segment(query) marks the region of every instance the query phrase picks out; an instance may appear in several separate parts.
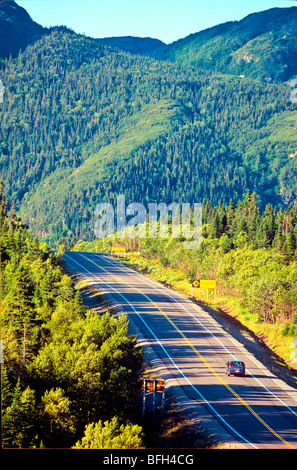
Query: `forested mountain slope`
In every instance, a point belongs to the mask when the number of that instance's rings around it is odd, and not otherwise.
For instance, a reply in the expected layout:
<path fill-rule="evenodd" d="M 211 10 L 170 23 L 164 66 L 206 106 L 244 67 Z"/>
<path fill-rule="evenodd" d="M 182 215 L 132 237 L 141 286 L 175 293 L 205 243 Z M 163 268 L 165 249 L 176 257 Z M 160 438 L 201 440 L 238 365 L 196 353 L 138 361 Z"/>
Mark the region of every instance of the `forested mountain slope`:
<path fill-rule="evenodd" d="M 247 76 L 264 80 L 285 81 L 295 76 L 297 72 L 297 63 L 296 59 L 297 49 L 297 7 L 289 8 L 273 8 L 269 10 L 249 15 L 240 21 L 228 22 L 188 36 L 153 52 L 155 57 L 161 59 L 168 59 L 186 65 L 190 65 L 208 70 Z"/>
<path fill-rule="evenodd" d="M 214 205 L 220 200 L 228 203 L 231 198 L 236 202 L 243 197 L 247 189 L 258 192 L 261 208 L 268 202 L 279 206 L 293 198 L 297 189 L 296 170 L 296 134 L 297 108 L 290 98 L 292 89 L 286 84 L 264 82 L 254 79 L 215 73 L 105 47 L 97 40 L 78 35 L 62 27 L 52 29 L 14 58 L 6 60 L 0 76 L 6 88 L 0 115 L 0 175 L 3 179 L 9 199 L 37 235 L 55 243 L 64 231 L 67 238 L 93 237 L 93 214 L 96 204 L 103 201 L 114 202 L 118 194 L 125 194 L 127 202 L 200 202 L 204 199 L 210 199 Z"/>

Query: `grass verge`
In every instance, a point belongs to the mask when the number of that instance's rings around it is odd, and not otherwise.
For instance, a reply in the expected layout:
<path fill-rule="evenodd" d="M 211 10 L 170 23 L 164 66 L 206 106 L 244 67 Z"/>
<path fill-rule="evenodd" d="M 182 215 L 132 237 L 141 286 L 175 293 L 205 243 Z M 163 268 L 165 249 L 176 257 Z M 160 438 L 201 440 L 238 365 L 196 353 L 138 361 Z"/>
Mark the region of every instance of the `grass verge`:
<path fill-rule="evenodd" d="M 125 260 L 121 259 L 121 261 L 129 266 L 154 280 L 187 296 L 193 296 L 194 301 L 200 301 L 215 310 L 223 312 L 231 318 L 237 320 L 246 328 L 253 332 L 275 355 L 284 361 L 289 370 L 297 374 L 297 364 L 290 361 L 292 350 L 292 337 L 287 337 L 282 335 L 283 326 L 278 323 L 272 324 L 258 323 L 258 318 L 256 314 L 252 314 L 241 307 L 239 297 L 228 296 L 219 292 L 209 291 L 207 299 L 206 290 L 192 289 L 191 283 L 187 275 L 184 271 L 165 266 L 164 267 L 158 259 L 147 259 L 136 253 L 129 253 L 129 257 Z"/>

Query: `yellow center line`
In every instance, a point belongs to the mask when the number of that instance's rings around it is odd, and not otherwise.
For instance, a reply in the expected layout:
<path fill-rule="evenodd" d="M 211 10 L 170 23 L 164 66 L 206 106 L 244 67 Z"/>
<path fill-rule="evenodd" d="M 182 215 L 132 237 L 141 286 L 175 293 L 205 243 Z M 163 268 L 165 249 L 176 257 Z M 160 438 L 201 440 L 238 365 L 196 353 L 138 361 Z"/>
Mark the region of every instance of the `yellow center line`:
<path fill-rule="evenodd" d="M 127 282 L 118 276 L 110 272 L 101 266 L 80 253 L 80 255 L 88 261 L 92 263 L 100 269 L 104 270 L 108 274 L 120 281 L 121 283 L 125 284 L 142 295 L 157 308 L 173 327 L 184 339 L 191 348 L 195 353 L 203 362 L 213 375 L 235 396 L 253 415 L 260 423 L 264 426 L 276 437 L 290 448 L 295 449 L 295 447 L 284 439 L 274 430 L 252 409 L 250 405 L 231 388 L 225 381 L 211 366 L 185 335 L 174 323 L 168 316 L 149 296 L 139 289 L 132 285 Z"/>

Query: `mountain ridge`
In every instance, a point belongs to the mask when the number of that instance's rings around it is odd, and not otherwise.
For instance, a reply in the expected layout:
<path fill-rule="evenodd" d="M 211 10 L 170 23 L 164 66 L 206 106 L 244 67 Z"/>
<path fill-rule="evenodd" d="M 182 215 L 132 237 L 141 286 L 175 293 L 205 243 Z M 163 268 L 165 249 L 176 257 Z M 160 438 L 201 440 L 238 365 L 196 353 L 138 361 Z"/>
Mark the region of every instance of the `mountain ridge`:
<path fill-rule="evenodd" d="M 75 32 L 63 25 L 50 28 L 44 27 L 33 20 L 25 9 L 13 0 L 0 0 L 0 59 L 4 59 L 10 56 L 14 57 L 21 51 L 45 34 L 49 34 L 50 30 L 59 28 L 70 31 L 76 34 Z M 149 54 L 164 44 L 161 40 L 148 37 L 124 36 L 118 36 L 120 37 L 91 38 L 99 44 L 109 47 L 118 49 L 136 54 Z M 89 36 L 81 35 L 87 37 Z"/>
<path fill-rule="evenodd" d="M 120 49 L 130 53 L 139 54 L 150 54 L 157 49 L 161 47 L 166 44 L 164 42 L 158 39 L 147 37 L 125 36 L 115 36 L 117 37 L 96 38 L 96 41 L 101 44 L 107 46 Z"/>
<path fill-rule="evenodd" d="M 101 45 L 106 46 L 114 50 L 120 50 L 134 54 L 146 55 L 159 60 L 168 60 L 183 65 L 211 71 L 237 75 L 243 75 L 262 80 L 281 82 L 287 81 L 297 76 L 297 62 L 295 58 L 297 54 L 297 6 L 282 8 L 273 8 L 256 13 L 252 13 L 237 21 L 230 21 L 216 25 L 188 35 L 169 44 L 155 38 L 128 36 L 97 38 L 89 38 Z M 0 59 L 16 55 L 43 35 L 49 33 L 51 29 L 45 28 L 32 20 L 28 13 L 13 0 L 2 0 L 0 4 Z M 67 30 L 66 26 L 59 26 Z"/>
<path fill-rule="evenodd" d="M 49 30 L 43 27 L 31 19 L 31 18 L 27 11 L 12 0 L 2 0 L 0 4 L 0 60 L 10 56 L 15 57 L 20 51 L 25 49 L 30 44 L 37 40 Z"/>
<path fill-rule="evenodd" d="M 257 13 L 253 13 L 238 21 L 226 22 L 187 36 L 155 51 L 151 54 L 158 59 L 176 61 L 181 64 L 194 66 L 199 68 L 238 75 L 244 74 L 253 78 L 269 79 L 276 81 L 285 81 L 297 75 L 297 61 L 295 60 L 297 52 L 297 6 L 286 8 L 274 8 Z"/>

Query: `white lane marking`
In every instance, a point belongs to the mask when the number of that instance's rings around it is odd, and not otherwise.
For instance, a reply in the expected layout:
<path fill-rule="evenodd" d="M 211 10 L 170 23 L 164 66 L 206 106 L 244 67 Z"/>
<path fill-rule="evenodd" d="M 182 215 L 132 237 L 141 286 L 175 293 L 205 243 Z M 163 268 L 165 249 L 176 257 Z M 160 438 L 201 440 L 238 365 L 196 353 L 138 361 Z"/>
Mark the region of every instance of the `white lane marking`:
<path fill-rule="evenodd" d="M 210 335 L 214 337 L 219 344 L 227 351 L 229 355 L 235 359 L 235 357 L 221 341 L 194 315 L 181 303 L 176 299 L 169 294 L 165 289 L 151 284 L 157 284 L 153 281 L 147 282 L 147 278 L 141 279 L 140 278 L 141 275 L 138 273 L 134 274 L 129 272 L 127 268 L 125 269 L 122 268 L 120 263 L 116 264 L 108 259 L 104 256 L 104 260 L 113 266 L 118 268 L 127 274 L 133 276 L 138 277 L 142 281 L 148 285 L 149 285 L 155 289 L 160 291 L 164 293 L 182 307 L 189 315 L 193 317 L 195 321 L 199 323 Z M 283 405 L 291 412 L 297 417 L 297 413 L 293 409 L 279 398 L 256 377 L 249 371 L 247 370 L 251 377 L 252 377 L 269 393 Z M 180 298 L 183 295 L 177 292 L 175 292 Z"/>
<path fill-rule="evenodd" d="M 200 397 L 211 409 L 220 420 L 233 432 L 239 437 L 247 443 L 255 448 L 258 448 L 250 442 L 235 430 L 232 426 L 228 424 L 225 420 L 213 407 L 190 381 L 173 360 L 160 341 L 154 333 L 150 328 L 142 317 L 133 306 L 125 297 L 125 296 L 118 291 L 113 287 L 108 284 L 96 275 L 91 272 L 77 261 L 72 258 L 69 255 L 63 254 L 72 261 L 73 261 L 87 272 L 104 284 L 113 290 L 123 298 L 131 307 L 145 325 L 146 327 L 153 336 L 163 350 L 166 355 L 175 367 L 188 383 Z"/>

